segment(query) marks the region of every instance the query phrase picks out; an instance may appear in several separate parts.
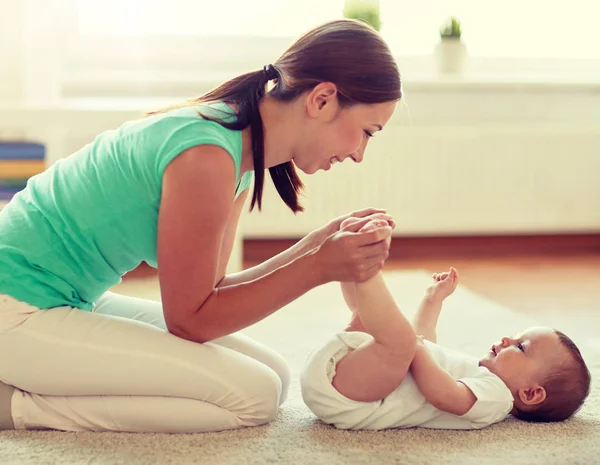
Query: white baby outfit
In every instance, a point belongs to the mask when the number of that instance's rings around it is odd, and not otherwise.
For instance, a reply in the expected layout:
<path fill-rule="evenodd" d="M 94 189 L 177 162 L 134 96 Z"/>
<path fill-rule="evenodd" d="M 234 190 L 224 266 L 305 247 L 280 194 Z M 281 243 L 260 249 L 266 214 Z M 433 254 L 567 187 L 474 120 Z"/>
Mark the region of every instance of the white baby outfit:
<path fill-rule="evenodd" d="M 503 420 L 513 407 L 513 395 L 501 379 L 486 368 L 479 366 L 476 359 L 443 347 L 426 340 L 425 345 L 435 359 L 450 375 L 470 388 L 477 398 L 476 402 L 466 414 L 459 416 L 442 411 L 432 406 L 421 393 L 412 376 L 408 373 L 400 386 L 384 399 L 376 402 L 361 402 L 350 400 L 337 391 L 332 384 L 335 373 L 337 362 L 347 354 L 350 349 L 355 349 L 372 340 L 372 335 L 360 332 L 341 332 L 319 346 L 310 354 L 301 375 L 301 388 L 304 401 L 314 414 L 324 422 L 342 429 L 359 429 L 374 430 L 416 427 L 447 429 L 479 429 Z"/>

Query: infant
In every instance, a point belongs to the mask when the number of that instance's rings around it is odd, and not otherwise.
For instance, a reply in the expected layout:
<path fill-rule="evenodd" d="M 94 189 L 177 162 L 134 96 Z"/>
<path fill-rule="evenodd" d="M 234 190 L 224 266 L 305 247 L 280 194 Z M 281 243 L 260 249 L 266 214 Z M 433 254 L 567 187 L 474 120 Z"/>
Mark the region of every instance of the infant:
<path fill-rule="evenodd" d="M 454 429 L 479 429 L 503 420 L 509 414 L 526 421 L 544 422 L 565 420 L 578 411 L 590 391 L 590 373 L 576 345 L 562 332 L 543 327 L 530 328 L 513 337 L 504 337 L 493 345 L 480 360 L 444 348 L 436 343 L 436 327 L 443 301 L 453 293 L 458 283 L 458 272 L 452 267 L 448 272 L 433 274 L 433 282 L 427 289 L 411 324 L 399 310 L 380 273 L 365 283 L 342 283 L 342 293 L 352 313 L 351 321 L 347 328 L 319 346 L 311 353 L 301 375 L 301 388 L 304 401 L 314 414 L 323 421 L 342 429 L 379 429 L 416 427 Z M 367 230 L 387 225 L 386 220 L 374 219 L 362 229 Z"/>

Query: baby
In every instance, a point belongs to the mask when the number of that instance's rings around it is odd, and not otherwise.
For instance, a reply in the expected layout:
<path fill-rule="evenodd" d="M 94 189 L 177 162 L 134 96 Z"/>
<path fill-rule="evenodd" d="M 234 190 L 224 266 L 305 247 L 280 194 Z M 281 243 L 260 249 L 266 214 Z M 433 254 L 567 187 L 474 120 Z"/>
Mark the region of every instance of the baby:
<path fill-rule="evenodd" d="M 433 282 L 427 289 L 411 325 L 398 308 L 387 288 L 381 273 L 364 283 L 341 283 L 343 295 L 352 313 L 352 319 L 347 328 L 320 346 L 310 355 L 301 377 L 302 396 L 307 406 L 323 421 L 342 429 L 379 429 L 417 427 L 455 429 L 479 429 L 500 421 L 510 414 L 523 420 L 541 422 L 565 420 L 578 411 L 589 393 L 590 374 L 577 347 L 565 334 L 549 328 L 530 328 L 515 337 L 503 337 L 479 360 L 446 349 L 436 344 L 436 325 L 445 298 L 452 294 L 458 284 L 458 273 L 453 267 L 447 272 L 433 275 Z M 365 230 L 387 226 L 387 220 L 375 219 L 365 226 Z"/>

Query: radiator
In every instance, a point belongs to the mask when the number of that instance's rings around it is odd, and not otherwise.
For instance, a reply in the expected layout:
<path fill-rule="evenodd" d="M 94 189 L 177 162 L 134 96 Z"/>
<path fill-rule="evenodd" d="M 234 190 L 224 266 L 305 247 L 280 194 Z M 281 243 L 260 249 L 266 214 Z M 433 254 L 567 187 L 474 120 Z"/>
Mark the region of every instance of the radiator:
<path fill-rule="evenodd" d="M 368 206 L 384 207 L 394 216 L 398 225 L 395 235 L 423 235 L 508 234 L 588 232 L 600 232 L 600 127 L 593 125 L 537 124 L 531 123 L 526 125 L 430 126 L 413 127 L 398 125 L 379 134 L 370 142 L 364 162 L 357 165 L 348 160 L 343 164 L 334 165 L 329 172 L 302 177 L 306 187 L 302 202 L 307 211 L 294 216 L 279 198 L 267 177 L 262 212 L 245 213 L 242 218 L 243 237 L 248 238 L 299 237 L 339 215 Z"/>
<path fill-rule="evenodd" d="M 393 117 L 383 132 L 377 134 L 370 143 L 364 160 L 360 165 L 348 161 L 333 166 L 329 172 L 306 176 L 301 174 L 306 186 L 302 202 L 307 211 L 294 216 L 279 198 L 267 175 L 262 212 L 243 213 L 240 231 L 244 238 L 297 238 L 326 223 L 338 215 L 369 206 L 385 207 L 395 218 L 398 225 L 395 235 L 444 235 L 600 232 L 600 121 L 598 92 L 545 92 L 526 95 L 517 91 L 489 95 L 480 90 L 463 94 L 432 92 L 413 93 L 412 108 L 414 125 L 401 116 Z M 0 129 L 20 128 L 29 139 L 46 143 L 49 164 L 78 149 L 101 131 L 116 127 L 128 119 L 139 117 L 139 109 L 114 111 L 89 107 L 83 104 L 81 109 L 0 111 Z"/>

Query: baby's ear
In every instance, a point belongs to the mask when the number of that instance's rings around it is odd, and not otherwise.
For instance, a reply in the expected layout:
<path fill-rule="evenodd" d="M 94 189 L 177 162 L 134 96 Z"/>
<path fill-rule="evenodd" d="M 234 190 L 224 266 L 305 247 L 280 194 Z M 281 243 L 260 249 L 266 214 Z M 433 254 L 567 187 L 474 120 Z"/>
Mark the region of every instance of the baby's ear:
<path fill-rule="evenodd" d="M 538 385 L 532 388 L 519 390 L 518 393 L 519 400 L 526 406 L 530 406 L 531 407 L 539 405 L 545 401 L 546 397 L 546 392 L 543 387 Z"/>

